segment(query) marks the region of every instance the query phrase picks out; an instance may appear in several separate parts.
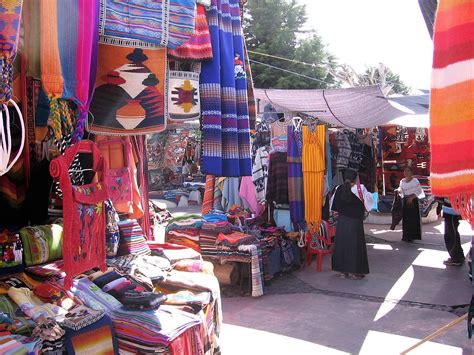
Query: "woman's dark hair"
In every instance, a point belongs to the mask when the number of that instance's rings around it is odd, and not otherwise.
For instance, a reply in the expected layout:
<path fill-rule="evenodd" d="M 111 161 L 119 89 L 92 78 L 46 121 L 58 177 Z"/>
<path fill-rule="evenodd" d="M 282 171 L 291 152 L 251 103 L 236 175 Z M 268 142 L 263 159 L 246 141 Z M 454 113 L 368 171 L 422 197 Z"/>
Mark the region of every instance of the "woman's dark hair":
<path fill-rule="evenodd" d="M 343 173 L 344 181 L 342 198 L 344 199 L 342 200 L 348 201 L 351 199 L 352 195 L 352 190 L 351 192 L 352 185 L 356 180 L 358 175 L 355 171 L 347 169 Z"/>
<path fill-rule="evenodd" d="M 411 172 L 412 174 L 414 172 L 412 167 L 407 165 L 404 170 L 407 170 Z"/>

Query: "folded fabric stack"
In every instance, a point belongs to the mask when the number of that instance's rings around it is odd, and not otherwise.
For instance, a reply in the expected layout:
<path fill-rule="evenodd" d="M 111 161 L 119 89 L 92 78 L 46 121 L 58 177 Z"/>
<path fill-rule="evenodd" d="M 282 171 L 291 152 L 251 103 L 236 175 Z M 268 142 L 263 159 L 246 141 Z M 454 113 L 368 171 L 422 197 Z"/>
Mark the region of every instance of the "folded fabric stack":
<path fill-rule="evenodd" d="M 165 237 L 167 242 L 173 243 L 186 246 L 198 252 L 202 251 L 199 245 L 199 237 L 201 228 L 203 223 L 200 216 L 196 215 L 188 215 L 190 216 L 179 217 L 174 219 L 170 221 L 166 229 L 166 235 Z"/>
<path fill-rule="evenodd" d="M 230 234 L 232 231 L 231 224 L 225 220 L 220 222 L 204 222 L 201 229 L 200 234 L 200 242 L 201 252 L 204 257 L 209 256 L 217 256 L 218 252 L 217 247 L 217 239 L 220 234 Z"/>
<path fill-rule="evenodd" d="M 146 255 L 151 253 L 146 241 L 143 231 L 141 227 L 136 220 L 126 220 L 118 223 L 119 228 L 120 232 L 120 244 L 119 248 L 118 255 L 126 255 L 130 254 L 139 255 Z"/>

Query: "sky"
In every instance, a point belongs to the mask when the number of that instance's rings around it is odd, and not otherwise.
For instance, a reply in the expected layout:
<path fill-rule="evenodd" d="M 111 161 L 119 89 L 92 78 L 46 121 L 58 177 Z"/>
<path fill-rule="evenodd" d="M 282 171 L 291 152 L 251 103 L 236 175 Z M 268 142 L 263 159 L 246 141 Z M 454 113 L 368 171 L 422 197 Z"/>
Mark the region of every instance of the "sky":
<path fill-rule="evenodd" d="M 433 45 L 420 10 L 417 0 L 298 0 L 302 4 L 306 4 L 308 19 L 308 27 L 316 30 L 331 53 L 335 55 L 339 60 L 352 66 L 356 71 L 361 72 L 369 65 L 375 66 L 381 62 L 385 64 L 394 72 L 400 75 L 401 79 L 414 89 L 429 89 L 431 72 Z"/>

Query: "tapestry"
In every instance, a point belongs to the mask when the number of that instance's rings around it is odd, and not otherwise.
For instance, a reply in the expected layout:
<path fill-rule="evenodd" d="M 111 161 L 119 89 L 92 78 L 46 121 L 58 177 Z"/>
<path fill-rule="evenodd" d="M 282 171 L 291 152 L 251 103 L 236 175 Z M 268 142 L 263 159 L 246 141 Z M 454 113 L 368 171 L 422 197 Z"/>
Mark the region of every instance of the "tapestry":
<path fill-rule="evenodd" d="M 434 51 L 430 101 L 431 180 L 432 190 L 433 195 L 448 197 L 454 208 L 461 212 L 463 219 L 468 220 L 474 227 L 474 205 L 473 201 L 474 191 L 474 151 L 472 147 L 474 140 L 474 89 L 474 0 L 440 0 L 434 30 Z"/>
<path fill-rule="evenodd" d="M 107 135 L 137 135 L 162 132 L 166 127 L 165 115 L 166 109 L 166 103 L 165 96 L 167 84 L 166 71 L 166 49 L 147 49 L 122 47 L 104 43 L 99 43 L 99 61 L 96 88 L 90 107 L 91 115 L 88 122 L 88 129 L 91 133 Z"/>
<path fill-rule="evenodd" d="M 180 71 L 169 71 L 168 118 L 168 124 L 173 124 L 180 123 L 187 120 L 194 120 L 199 119 L 200 115 L 199 75 L 199 73 Z"/>
<path fill-rule="evenodd" d="M 202 115 L 203 149 L 203 173 L 211 175 L 233 177 L 251 175 L 252 163 L 251 165 L 247 87 L 244 59 L 243 39 L 239 5 L 239 0 L 213 0 L 211 8 L 207 13 L 213 51 L 213 61 L 203 62 L 200 80 Z"/>
<path fill-rule="evenodd" d="M 58 224 L 50 224 L 52 225 L 34 226 L 28 226 L 21 229 L 20 234 L 24 250 L 24 261 L 27 267 L 28 266 L 36 265 L 57 260 L 62 257 L 63 233 L 63 227 Z"/>
<path fill-rule="evenodd" d="M 172 49 L 180 46 L 189 40 L 194 31 L 195 6 L 195 0 L 157 0 L 153 1 L 133 0 L 101 0 L 100 23 L 99 34 L 109 36 L 111 42 L 120 45 L 130 45 L 134 47 L 147 48 L 162 46 L 167 46 Z"/>
<path fill-rule="evenodd" d="M 206 12 L 204 6 L 198 3 L 196 9 L 195 27 L 193 35 L 186 43 L 175 49 L 168 50 L 168 56 L 172 57 L 178 60 L 189 61 L 202 61 L 212 59 L 212 48 L 208 23 L 207 24 Z"/>
<path fill-rule="evenodd" d="M 23 0 L 9 0 L 7 1 L 2 1 L 0 8 L 0 26 L 1 30 L 0 35 L 0 103 L 6 103 L 11 99 L 13 90 L 12 86 L 13 82 L 13 61 L 16 55 L 20 31 L 20 23 Z"/>
<path fill-rule="evenodd" d="M 59 179 L 60 185 L 63 192 L 63 248 L 64 270 L 66 274 L 64 284 L 67 289 L 72 285 L 72 278 L 81 273 L 96 267 L 105 270 L 106 253 L 105 248 L 105 212 L 104 203 L 108 196 L 102 177 L 102 157 L 98 148 L 93 141 L 83 140 L 67 149 L 65 154 L 53 160 L 50 165 L 50 172 L 53 178 Z M 72 185 L 68 172 L 69 168 L 75 157 L 78 153 L 92 155 L 93 164 L 92 169 L 96 174 L 95 182 L 85 185 Z"/>

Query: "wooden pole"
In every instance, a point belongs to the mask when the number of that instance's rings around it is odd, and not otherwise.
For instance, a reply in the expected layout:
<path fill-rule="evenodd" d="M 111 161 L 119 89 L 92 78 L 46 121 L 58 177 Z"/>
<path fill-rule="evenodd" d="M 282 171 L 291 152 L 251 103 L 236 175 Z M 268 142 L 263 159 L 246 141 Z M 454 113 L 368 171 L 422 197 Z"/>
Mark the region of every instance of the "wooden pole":
<path fill-rule="evenodd" d="M 468 313 L 467 313 L 462 316 L 439 329 L 433 333 L 423 339 L 411 347 L 401 353 L 401 355 L 405 355 L 416 348 L 427 342 L 444 333 L 456 325 L 460 323 L 468 318 Z"/>

